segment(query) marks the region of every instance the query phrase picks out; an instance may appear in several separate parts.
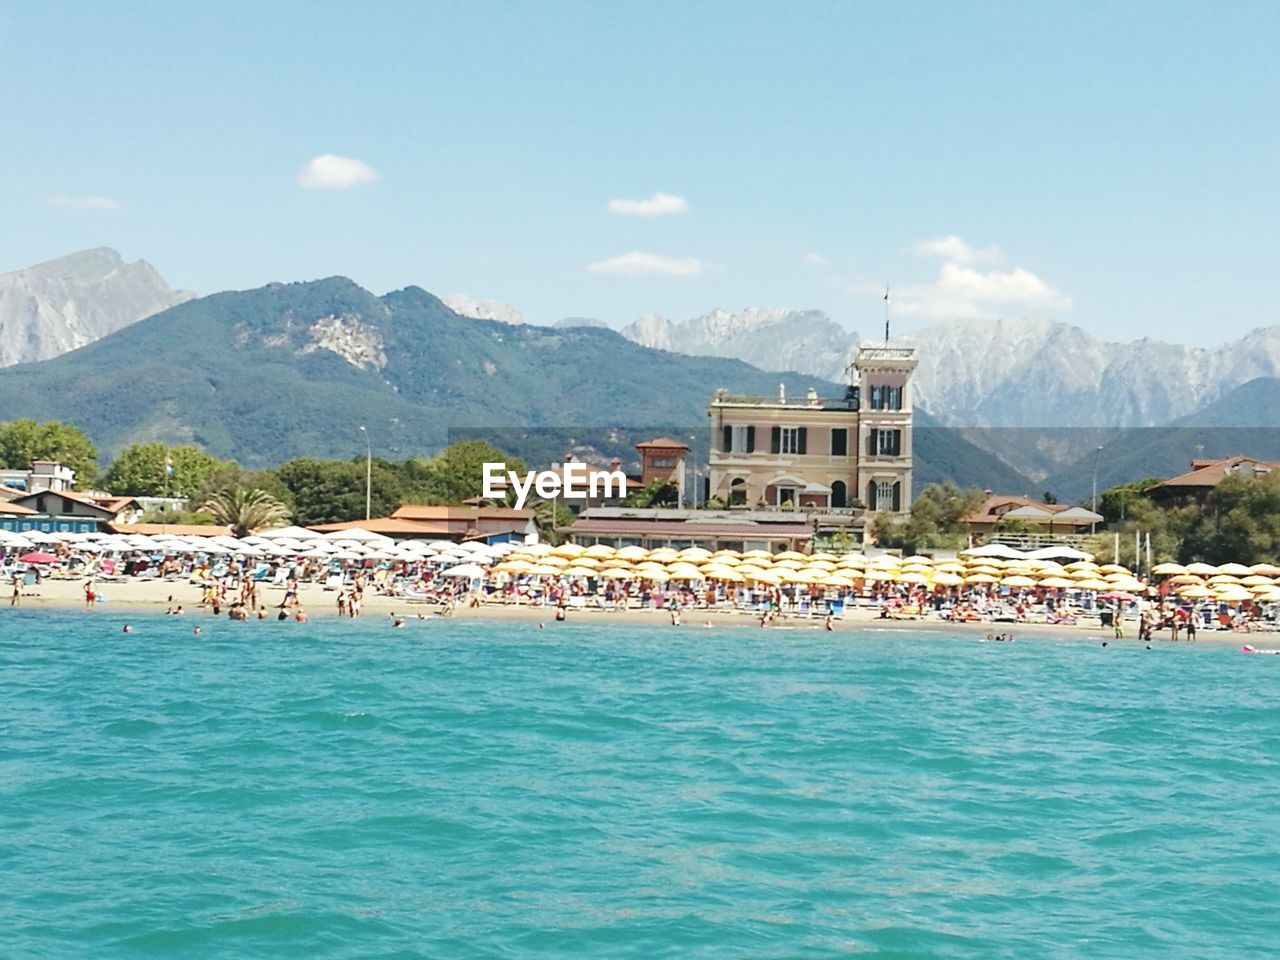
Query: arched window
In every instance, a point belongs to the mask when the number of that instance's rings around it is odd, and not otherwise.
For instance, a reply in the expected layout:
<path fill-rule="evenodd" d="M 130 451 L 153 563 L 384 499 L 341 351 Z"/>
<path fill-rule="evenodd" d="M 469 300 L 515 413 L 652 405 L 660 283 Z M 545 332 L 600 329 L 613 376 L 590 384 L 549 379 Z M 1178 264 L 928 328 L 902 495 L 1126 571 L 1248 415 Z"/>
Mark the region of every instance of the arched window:
<path fill-rule="evenodd" d="M 745 505 L 746 501 L 746 481 L 742 478 L 736 478 L 731 481 L 729 495 L 729 505 Z"/>
<path fill-rule="evenodd" d="M 847 498 L 847 491 L 846 484 L 840 480 L 832 481 L 831 488 L 830 505 L 835 508 L 842 508 L 846 506 Z"/>

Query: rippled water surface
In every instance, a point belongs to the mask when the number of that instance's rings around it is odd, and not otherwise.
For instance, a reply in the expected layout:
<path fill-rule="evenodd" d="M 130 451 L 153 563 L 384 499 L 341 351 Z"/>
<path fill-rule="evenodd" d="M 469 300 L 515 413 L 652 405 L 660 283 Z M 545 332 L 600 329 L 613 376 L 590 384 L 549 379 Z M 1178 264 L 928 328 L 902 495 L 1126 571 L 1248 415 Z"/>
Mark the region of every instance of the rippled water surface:
<path fill-rule="evenodd" d="M 417 622 L 393 631 L 385 621 L 229 624 L 191 618 L 138 618 L 129 637 L 112 616 L 6 611 L 0 624 L 0 958 L 225 957 L 646 957 L 1231 958 L 1275 956 L 1280 940 L 1280 657 L 1245 657 L 1226 647 L 1115 648 L 1078 640 L 982 644 L 966 636 L 610 626 Z"/>

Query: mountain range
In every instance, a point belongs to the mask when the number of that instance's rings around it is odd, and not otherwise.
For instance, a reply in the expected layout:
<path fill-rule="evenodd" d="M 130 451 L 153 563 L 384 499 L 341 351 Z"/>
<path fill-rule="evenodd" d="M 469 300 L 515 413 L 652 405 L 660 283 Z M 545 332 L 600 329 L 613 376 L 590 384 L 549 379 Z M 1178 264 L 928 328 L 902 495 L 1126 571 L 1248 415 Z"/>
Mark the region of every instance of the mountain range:
<path fill-rule="evenodd" d="M 250 464 L 272 462 L 296 453 L 349 454 L 341 406 L 352 423 L 380 420 L 395 424 L 392 446 L 405 451 L 439 446 L 449 427 L 493 428 L 497 423 L 521 431 L 516 452 L 540 463 L 569 449 L 630 457 L 628 426 L 699 430 L 709 392 L 717 386 L 773 394 L 778 384 L 835 393 L 862 339 L 820 311 L 761 308 L 713 312 L 681 322 L 646 315 L 616 333 L 595 320 L 577 317 L 546 327 L 530 324 L 511 305 L 459 296 L 440 301 L 416 287 L 380 298 L 340 278 L 215 295 L 190 303 L 192 293 L 171 289 L 147 262 L 126 263 L 115 251 L 100 247 L 0 276 L 0 363 L 65 358 L 0 372 L 0 399 L 9 415 L 58 416 L 86 424 L 107 453 L 136 438 L 193 442 Z M 892 338 L 892 344 L 915 347 L 919 486 L 944 476 L 1027 493 L 1047 488 L 1070 498 L 1088 492 L 1096 454 L 1100 483 L 1178 471 L 1194 456 L 1239 453 L 1273 456 L 1266 425 L 1280 393 L 1280 327 L 1260 329 L 1217 348 L 1190 348 L 1149 339 L 1113 344 L 1063 322 L 1031 320 L 956 320 Z M 594 383 L 589 404 L 575 385 Z M 128 374 L 130 363 L 148 372 L 144 378 Z M 301 424 L 285 417 L 306 410 Z"/>
<path fill-rule="evenodd" d="M 572 449 L 584 457 L 634 459 L 633 443 L 662 432 L 686 437 L 705 463 L 706 405 L 717 387 L 745 393 L 775 394 L 780 383 L 795 397 L 811 386 L 826 394 L 839 394 L 839 385 L 793 374 L 767 373 L 734 359 L 679 356 L 638 346 L 611 330 L 585 326 L 552 328 L 462 317 L 416 286 L 378 297 L 346 278 L 273 285 L 254 290 L 220 293 L 181 304 L 55 359 L 0 369 L 0 406 L 6 416 L 64 420 L 82 426 L 107 456 L 136 441 L 191 443 L 249 466 L 270 465 L 297 456 L 350 458 L 363 450 L 365 425 L 375 453 L 397 459 L 432 452 L 460 436 L 481 436 L 533 463 L 548 463 Z M 921 482 L 952 477 L 959 482 L 1001 486 L 1026 483 L 1016 472 L 989 457 L 951 431 L 940 431 L 916 445 Z"/>
<path fill-rule="evenodd" d="M 0 276 L 0 366 L 48 359 L 88 344 L 151 315 L 194 297 L 192 292 L 172 289 L 146 260 L 127 264 L 117 252 L 105 247 L 75 253 Z"/>

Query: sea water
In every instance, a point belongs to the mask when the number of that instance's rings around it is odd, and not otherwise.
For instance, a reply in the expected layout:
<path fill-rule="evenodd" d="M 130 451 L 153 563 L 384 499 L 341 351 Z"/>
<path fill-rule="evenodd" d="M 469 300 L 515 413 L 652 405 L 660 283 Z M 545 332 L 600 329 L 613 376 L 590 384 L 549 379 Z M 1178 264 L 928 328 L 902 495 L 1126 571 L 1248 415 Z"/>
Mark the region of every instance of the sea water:
<path fill-rule="evenodd" d="M 973 635 L 629 626 L 594 620 L 538 625 L 413 619 L 397 631 L 386 620 L 236 623 L 202 617 L 135 616 L 125 636 L 122 615 L 3 611 L 0 635 L 0 958 L 228 957 L 272 958 L 559 957 L 1242 958 L 1274 956 L 1280 947 L 1280 657 L 1243 656 L 1230 647 L 1059 640 L 982 643 Z"/>

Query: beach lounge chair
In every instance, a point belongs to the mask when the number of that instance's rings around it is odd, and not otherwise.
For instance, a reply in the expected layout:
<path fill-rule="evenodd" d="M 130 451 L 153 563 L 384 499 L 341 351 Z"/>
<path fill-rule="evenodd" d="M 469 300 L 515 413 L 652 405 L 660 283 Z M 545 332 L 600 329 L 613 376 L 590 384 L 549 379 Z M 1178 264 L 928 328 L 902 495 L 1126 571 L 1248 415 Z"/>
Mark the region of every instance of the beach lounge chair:
<path fill-rule="evenodd" d="M 344 584 L 344 578 L 342 572 L 330 572 L 323 582 L 323 589 L 326 591 L 335 591 L 341 589 Z"/>

